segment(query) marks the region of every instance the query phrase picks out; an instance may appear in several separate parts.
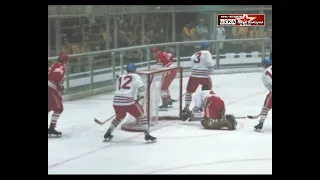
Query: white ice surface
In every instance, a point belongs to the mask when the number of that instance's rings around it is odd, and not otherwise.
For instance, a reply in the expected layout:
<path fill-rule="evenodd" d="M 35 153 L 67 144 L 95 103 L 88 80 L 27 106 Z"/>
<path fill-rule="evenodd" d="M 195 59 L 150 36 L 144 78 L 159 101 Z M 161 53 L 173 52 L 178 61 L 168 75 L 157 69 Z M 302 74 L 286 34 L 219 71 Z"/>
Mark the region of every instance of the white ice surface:
<path fill-rule="evenodd" d="M 114 138 L 112 143 L 102 143 L 103 136 L 110 123 L 100 126 L 93 122 L 93 118 L 106 119 L 114 114 L 112 106 L 112 93 L 64 103 L 65 110 L 59 120 L 57 129 L 63 132 L 63 138 L 57 139 L 48 139 L 48 174 L 55 174 L 171 174 L 272 174 L 272 110 L 269 114 L 264 126 L 264 132 L 258 133 L 253 131 L 253 126 L 257 124 L 258 120 L 238 119 L 238 131 L 223 131 L 205 130 L 201 128 L 200 122 L 183 122 L 173 121 L 161 122 L 156 130 L 150 133 L 158 139 L 158 143 L 146 144 L 143 138 L 143 133 L 135 133 L 122 131 L 120 127 L 113 132 Z M 213 83 L 213 90 L 225 101 L 227 112 L 236 116 L 255 115 L 260 112 L 267 91 L 260 79 L 262 73 L 218 75 L 212 77 Z M 177 94 L 177 86 L 174 82 L 171 89 L 172 94 Z M 177 115 L 175 108 L 168 111 L 168 115 Z M 185 90 L 187 78 L 183 82 Z"/>

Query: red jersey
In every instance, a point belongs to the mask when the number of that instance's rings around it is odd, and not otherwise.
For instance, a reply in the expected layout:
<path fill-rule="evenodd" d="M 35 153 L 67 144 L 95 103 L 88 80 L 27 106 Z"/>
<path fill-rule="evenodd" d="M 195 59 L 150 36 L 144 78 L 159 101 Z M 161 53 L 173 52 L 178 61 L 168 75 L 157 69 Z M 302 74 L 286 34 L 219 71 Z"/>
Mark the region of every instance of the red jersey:
<path fill-rule="evenodd" d="M 48 73 L 48 87 L 50 87 L 58 91 L 59 87 L 62 86 L 64 79 L 65 73 L 65 69 L 63 64 L 59 62 L 55 63 L 49 68 Z"/>
<path fill-rule="evenodd" d="M 157 65 L 162 65 L 164 67 L 171 67 L 169 66 L 173 64 L 173 60 L 174 56 L 171 53 L 163 52 L 158 52 L 158 55 L 157 53 L 156 59 Z"/>
<path fill-rule="evenodd" d="M 208 119 L 219 119 L 224 115 L 225 111 L 225 105 L 223 100 L 219 97 L 214 94 L 213 91 L 212 91 L 209 96 L 208 95 L 205 99 L 205 115 L 207 118 Z"/>

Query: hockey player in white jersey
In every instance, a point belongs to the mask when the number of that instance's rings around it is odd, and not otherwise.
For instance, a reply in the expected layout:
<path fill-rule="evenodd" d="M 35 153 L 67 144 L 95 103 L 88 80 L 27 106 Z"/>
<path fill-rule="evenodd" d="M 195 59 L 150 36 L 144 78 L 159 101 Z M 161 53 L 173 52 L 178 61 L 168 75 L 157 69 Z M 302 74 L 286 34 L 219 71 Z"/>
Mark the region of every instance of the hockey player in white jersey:
<path fill-rule="evenodd" d="M 205 42 L 201 42 L 200 47 L 201 45 L 201 51 L 195 53 L 191 58 L 191 74 L 188 81 L 186 90 L 185 101 L 185 108 L 188 109 L 190 104 L 192 100 L 192 95 L 197 89 L 199 85 L 203 85 L 207 86 L 211 91 L 212 87 L 212 82 L 210 76 L 213 72 L 214 62 L 211 54 L 208 50 L 209 46 L 209 43 Z"/>
<path fill-rule="evenodd" d="M 237 123 L 234 116 L 232 115 L 225 115 L 225 105 L 223 100 L 215 94 L 212 90 L 208 89 L 208 86 L 202 86 L 202 91 L 200 92 L 195 93 L 195 105 L 192 110 L 192 112 L 191 113 L 189 109 L 186 109 L 182 110 L 181 120 L 185 120 L 189 119 L 189 121 L 193 121 L 198 119 L 200 118 L 201 124 L 205 129 L 222 129 L 235 130 L 236 128 Z M 201 117 L 196 118 L 193 116 L 197 113 L 203 112 L 201 111 L 205 112 L 203 113 L 204 115 L 202 119 Z"/>
<path fill-rule="evenodd" d="M 262 75 L 262 81 L 265 86 L 269 91 L 269 92 L 265 98 L 265 100 L 261 111 L 259 115 L 260 119 L 259 118 L 259 122 L 255 127 L 254 125 L 254 130 L 259 132 L 263 127 L 264 122 L 267 117 L 268 113 L 272 108 L 272 61 L 271 59 L 267 57 L 263 62 L 263 64 L 266 69 L 265 69 L 263 74 Z"/>
<path fill-rule="evenodd" d="M 132 63 L 127 65 L 127 73 L 123 75 L 119 76 L 116 82 L 116 89 L 113 100 L 113 107 L 115 111 L 116 116 L 104 136 L 105 141 L 110 141 L 113 137 L 112 133 L 115 128 L 121 123 L 128 113 L 132 115 L 137 121 L 137 122 L 143 130 L 145 134 L 145 141 L 154 141 L 157 139 L 149 134 L 149 129 L 148 120 L 144 112 L 143 108 L 138 101 L 144 101 L 145 95 L 145 87 L 140 75 L 136 74 L 136 65 Z"/>

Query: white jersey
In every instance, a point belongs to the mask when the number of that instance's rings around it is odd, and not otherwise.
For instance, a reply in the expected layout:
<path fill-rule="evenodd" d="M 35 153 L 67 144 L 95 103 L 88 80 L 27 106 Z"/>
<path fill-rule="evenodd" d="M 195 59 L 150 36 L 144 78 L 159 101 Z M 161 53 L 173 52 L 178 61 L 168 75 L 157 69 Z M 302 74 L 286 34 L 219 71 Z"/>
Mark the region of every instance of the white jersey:
<path fill-rule="evenodd" d="M 203 51 L 196 52 L 191 58 L 191 73 L 190 77 L 204 78 L 208 78 L 211 73 L 212 75 L 214 63 L 212 56 L 210 52 L 206 50 L 201 50 Z"/>
<path fill-rule="evenodd" d="M 203 91 L 195 93 L 194 95 L 195 97 L 195 107 L 193 108 L 193 112 L 194 110 L 197 111 L 201 109 L 205 107 L 203 106 L 205 106 L 207 97 L 209 97 L 215 94 L 213 92 L 212 90 L 203 90 Z"/>
<path fill-rule="evenodd" d="M 262 81 L 268 90 L 272 92 L 272 66 L 270 66 L 266 69 L 265 69 L 263 74 L 262 75 Z"/>
<path fill-rule="evenodd" d="M 116 89 L 115 94 L 113 100 L 113 105 L 124 106 L 130 105 L 134 104 L 137 99 L 137 96 L 144 96 L 145 92 L 145 87 L 141 77 L 137 74 L 132 73 L 128 73 L 123 75 L 122 75 L 117 79 L 116 84 Z"/>

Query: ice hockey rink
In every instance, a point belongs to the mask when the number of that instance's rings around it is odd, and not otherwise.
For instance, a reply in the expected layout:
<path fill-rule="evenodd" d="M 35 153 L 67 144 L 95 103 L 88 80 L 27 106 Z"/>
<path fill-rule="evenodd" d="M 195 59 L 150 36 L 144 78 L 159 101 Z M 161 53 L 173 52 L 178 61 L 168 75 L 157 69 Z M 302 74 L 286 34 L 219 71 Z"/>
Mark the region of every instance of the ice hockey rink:
<path fill-rule="evenodd" d="M 157 138 L 157 143 L 146 143 L 143 133 L 122 131 L 119 126 L 113 133 L 114 137 L 112 142 L 102 143 L 103 136 L 110 123 L 101 126 L 93 122 L 94 117 L 102 120 L 112 116 L 114 112 L 112 106 L 112 93 L 74 101 L 64 102 L 65 109 L 59 120 L 57 129 L 65 135 L 61 138 L 57 139 L 52 138 L 48 139 L 48 174 L 272 174 L 272 111 L 270 111 L 262 133 L 253 131 L 253 126 L 257 124 L 259 120 L 243 119 L 238 119 L 238 126 L 236 131 L 204 130 L 198 122 L 166 121 L 160 122 L 151 134 Z M 245 73 L 241 74 L 212 75 L 213 91 L 226 102 L 226 114 L 230 113 L 236 116 L 257 115 L 261 110 L 267 91 L 261 81 L 261 73 Z M 178 94 L 178 83 L 173 83 L 170 89 L 172 94 Z M 177 115 L 178 111 L 174 109 L 165 112 L 170 115 Z M 183 91 L 184 93 L 188 77 L 183 79 Z M 178 102 L 173 105 L 178 107 Z"/>

